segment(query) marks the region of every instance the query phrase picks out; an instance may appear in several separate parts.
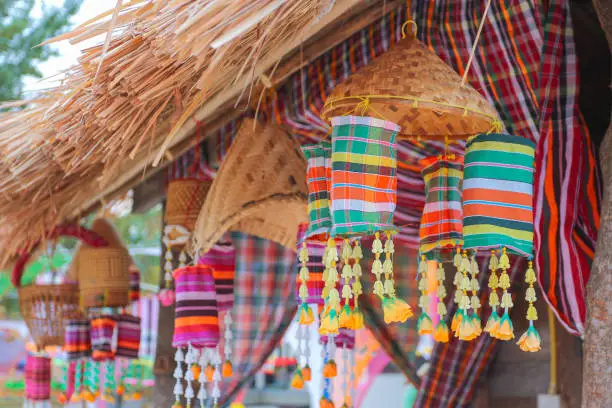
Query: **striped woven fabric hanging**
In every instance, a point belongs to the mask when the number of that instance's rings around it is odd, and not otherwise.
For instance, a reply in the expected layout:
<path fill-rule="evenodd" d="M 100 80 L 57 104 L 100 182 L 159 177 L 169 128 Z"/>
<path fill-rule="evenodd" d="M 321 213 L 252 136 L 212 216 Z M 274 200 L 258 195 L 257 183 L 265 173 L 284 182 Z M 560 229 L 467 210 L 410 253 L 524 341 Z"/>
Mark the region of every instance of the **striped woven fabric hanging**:
<path fill-rule="evenodd" d="M 31 353 L 26 356 L 25 373 L 25 397 L 27 406 L 35 408 L 41 408 L 50 406 L 51 382 L 51 358 L 45 353 Z"/>
<path fill-rule="evenodd" d="M 466 147 L 463 202 L 464 216 L 464 248 L 477 250 L 487 249 L 492 251 L 489 266 L 490 271 L 489 286 L 491 290 L 489 300 L 492 311 L 485 329 L 492 337 L 503 340 L 514 339 L 513 325 L 509 317 L 509 309 L 514 305 L 509 291 L 511 283 L 508 271 L 511 267 L 509 253 L 528 258 L 530 262 L 524 278 L 528 285 L 525 298 L 529 305 L 527 316 L 529 327 L 518 343 L 523 351 L 538 351 L 542 342 L 533 322 L 537 319 L 537 312 L 533 304 L 536 300 L 534 285 L 536 279 L 532 264 L 534 231 L 533 222 L 533 192 L 535 144 L 530 140 L 516 136 L 504 134 L 482 134 L 469 141 Z M 464 253 L 462 261 L 464 273 L 467 277 L 466 270 L 477 272 L 478 267 L 475 261 L 467 261 Z M 465 313 L 467 304 L 465 290 L 459 313 Z M 498 305 L 503 312 L 501 317 L 498 313 Z"/>
<path fill-rule="evenodd" d="M 117 345 L 115 353 L 116 357 L 119 357 L 129 359 L 136 359 L 139 357 L 139 353 L 141 336 L 141 317 L 133 316 L 126 314 L 119 314 L 117 321 Z"/>
<path fill-rule="evenodd" d="M 94 317 L 91 321 L 91 332 L 92 354 L 92 359 L 96 361 L 105 361 L 114 357 L 114 353 L 112 348 L 114 332 L 117 323 L 116 316 L 110 315 Z"/>

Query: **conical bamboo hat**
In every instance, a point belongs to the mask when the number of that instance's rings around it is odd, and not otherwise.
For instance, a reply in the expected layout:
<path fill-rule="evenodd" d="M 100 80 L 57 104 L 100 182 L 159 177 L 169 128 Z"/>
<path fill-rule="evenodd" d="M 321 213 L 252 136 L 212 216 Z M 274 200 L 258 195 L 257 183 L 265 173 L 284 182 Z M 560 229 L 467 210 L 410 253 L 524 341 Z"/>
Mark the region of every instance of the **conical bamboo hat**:
<path fill-rule="evenodd" d="M 322 116 L 327 119 L 348 114 L 377 117 L 397 123 L 401 128 L 400 137 L 446 138 L 460 139 L 486 132 L 497 126 L 499 122 L 495 109 L 475 90 L 469 85 L 462 86 L 460 76 L 420 41 L 414 38 L 406 38 L 346 79 L 336 87 L 326 101 Z"/>
<path fill-rule="evenodd" d="M 277 125 L 269 124 L 263 125 L 252 119 L 245 119 L 228 151 L 214 180 L 197 219 L 194 235 L 195 248 L 206 252 L 217 242 L 226 231 L 238 231 L 268 239 L 295 250 L 297 233 L 299 223 L 307 221 L 307 187 L 305 178 L 307 165 L 297 142 Z"/>

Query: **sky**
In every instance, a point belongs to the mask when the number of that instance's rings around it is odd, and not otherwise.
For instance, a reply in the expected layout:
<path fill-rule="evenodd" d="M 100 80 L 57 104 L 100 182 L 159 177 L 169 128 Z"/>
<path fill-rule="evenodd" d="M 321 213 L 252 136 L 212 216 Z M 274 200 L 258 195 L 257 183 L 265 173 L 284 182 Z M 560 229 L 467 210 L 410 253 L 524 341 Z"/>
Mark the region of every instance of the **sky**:
<path fill-rule="evenodd" d="M 33 92 L 53 85 L 58 79 L 55 75 L 75 64 L 85 43 L 73 45 L 67 41 L 64 41 L 51 45 L 60 52 L 60 56 L 52 58 L 38 66 L 44 77 L 50 79 L 45 79 L 41 80 L 37 78 L 29 77 L 24 80 L 25 88 L 26 93 Z M 71 29 L 94 17 L 108 10 L 113 8 L 115 4 L 115 0 L 84 0 L 79 11 L 71 20 Z M 64 0 L 38 0 L 38 7 L 43 3 L 48 6 L 61 6 Z M 33 12 L 33 17 L 39 16 L 39 12 L 36 8 Z M 93 41 L 95 43 L 103 41 L 103 37 L 98 38 Z M 92 42 L 86 43 L 91 44 Z"/>

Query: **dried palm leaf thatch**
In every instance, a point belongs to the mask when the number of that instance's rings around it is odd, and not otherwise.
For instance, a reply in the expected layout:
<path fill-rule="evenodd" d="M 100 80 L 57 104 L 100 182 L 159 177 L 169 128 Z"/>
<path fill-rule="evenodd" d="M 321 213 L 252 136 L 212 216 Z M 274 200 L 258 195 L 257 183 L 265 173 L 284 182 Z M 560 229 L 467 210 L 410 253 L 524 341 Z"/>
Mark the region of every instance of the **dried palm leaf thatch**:
<path fill-rule="evenodd" d="M 84 49 L 77 64 L 67 71 L 61 85 L 45 91 L 35 100 L 28 101 L 27 109 L 0 114 L 0 213 L 7 232 L 0 235 L 3 263 L 20 250 L 65 219 L 75 216 L 125 169 L 130 157 L 138 159 L 134 164 L 150 160 L 158 148 L 167 148 L 173 136 L 203 103 L 237 86 L 248 97 L 251 83 L 261 69 L 261 61 L 275 62 L 300 42 L 305 33 L 316 29 L 317 21 L 330 11 L 321 21 L 340 15 L 356 4 L 357 0 L 168 0 L 119 0 L 113 9 L 48 42 L 67 40 L 77 44 L 100 36 L 100 44 Z M 0 108 L 13 108 L 25 102 L 10 102 Z"/>

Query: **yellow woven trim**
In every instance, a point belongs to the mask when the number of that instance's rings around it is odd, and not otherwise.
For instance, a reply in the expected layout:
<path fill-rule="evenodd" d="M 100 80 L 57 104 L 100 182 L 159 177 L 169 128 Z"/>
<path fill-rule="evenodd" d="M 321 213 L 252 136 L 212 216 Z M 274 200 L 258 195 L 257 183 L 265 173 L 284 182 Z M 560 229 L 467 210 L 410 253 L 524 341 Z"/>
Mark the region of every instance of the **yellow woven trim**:
<path fill-rule="evenodd" d="M 380 118 L 388 121 L 392 121 L 379 112 L 371 105 L 371 101 L 375 99 L 390 99 L 407 101 L 412 102 L 412 107 L 417 108 L 419 103 L 434 105 L 449 108 L 457 109 L 463 111 L 463 115 L 466 116 L 470 113 L 485 117 L 490 121 L 491 127 L 488 133 L 494 132 L 498 132 L 502 130 L 502 124 L 497 117 L 479 110 L 455 104 L 441 102 L 410 96 L 384 95 L 357 95 L 353 96 L 347 96 L 327 99 L 321 117 L 329 123 L 331 119 L 324 113 L 334 108 L 334 104 L 341 101 L 359 101 L 354 108 L 338 116 L 345 116 L 353 114 L 357 114 L 363 116 L 369 111 L 373 112 Z M 461 137 L 466 139 L 473 136 Z"/>

